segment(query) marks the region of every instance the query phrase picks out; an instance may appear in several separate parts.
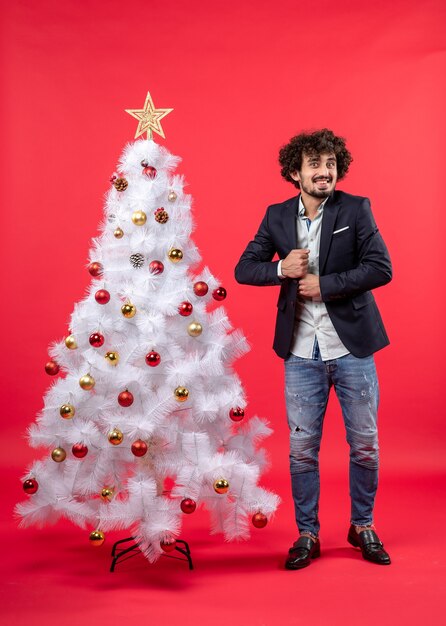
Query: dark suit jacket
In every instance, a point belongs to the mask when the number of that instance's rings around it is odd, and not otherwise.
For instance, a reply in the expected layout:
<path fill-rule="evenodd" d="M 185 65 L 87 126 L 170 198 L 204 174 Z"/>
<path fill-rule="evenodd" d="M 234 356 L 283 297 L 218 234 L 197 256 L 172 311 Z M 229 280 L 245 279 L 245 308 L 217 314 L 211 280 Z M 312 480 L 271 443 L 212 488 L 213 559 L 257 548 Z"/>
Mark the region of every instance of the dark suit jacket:
<path fill-rule="evenodd" d="M 321 295 L 333 324 L 341 340 L 350 352 L 357 357 L 365 357 L 386 346 L 389 342 L 382 320 L 373 295 L 370 290 L 388 283 L 392 277 L 391 263 L 388 251 L 375 223 L 368 199 L 336 190 L 327 201 L 324 207 L 320 245 L 319 266 Z M 280 285 L 280 290 L 273 348 L 280 357 L 286 358 L 290 351 L 295 321 L 295 308 L 298 279 L 280 279 L 277 275 L 278 261 L 272 262 L 275 253 L 283 260 L 292 249 L 297 249 L 297 230 L 298 196 L 284 202 L 269 206 L 257 233 L 243 253 L 235 269 L 235 277 L 239 283 L 262 286 L 271 285 Z"/>

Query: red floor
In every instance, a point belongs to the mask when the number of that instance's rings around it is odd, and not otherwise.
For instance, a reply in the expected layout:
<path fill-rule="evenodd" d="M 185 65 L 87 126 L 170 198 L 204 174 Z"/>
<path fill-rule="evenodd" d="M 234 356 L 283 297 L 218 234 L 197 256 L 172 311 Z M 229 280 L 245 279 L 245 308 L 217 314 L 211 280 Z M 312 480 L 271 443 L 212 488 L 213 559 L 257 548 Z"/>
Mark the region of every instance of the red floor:
<path fill-rule="evenodd" d="M 444 593 L 446 549 L 444 538 L 446 507 L 444 475 L 382 476 L 377 507 L 378 530 L 393 559 L 391 567 L 377 566 L 363 561 L 359 553 L 347 544 L 348 506 L 346 478 L 322 476 L 321 533 L 322 556 L 305 570 L 290 572 L 283 570 L 284 555 L 295 538 L 287 476 L 273 478 L 276 485 L 282 483 L 284 500 L 274 522 L 263 530 L 254 530 L 252 541 L 226 545 L 219 536 L 209 537 L 206 513 L 199 512 L 185 519 L 182 536 L 190 542 L 195 569 L 190 572 L 185 563 L 163 557 L 152 566 L 140 555 L 119 565 L 113 575 L 109 571 L 111 543 L 124 535 L 110 535 L 102 548 L 90 547 L 87 533 L 64 521 L 49 529 L 18 529 L 10 513 L 16 500 L 22 499 L 19 478 L 21 470 L 3 470 L 7 487 L 4 497 L 7 501 L 1 526 L 2 548 L 1 624 L 17 626 L 48 624 L 78 625 L 135 623 L 197 625 L 265 626 L 306 624 L 339 625 L 438 625 L 446 623 Z"/>

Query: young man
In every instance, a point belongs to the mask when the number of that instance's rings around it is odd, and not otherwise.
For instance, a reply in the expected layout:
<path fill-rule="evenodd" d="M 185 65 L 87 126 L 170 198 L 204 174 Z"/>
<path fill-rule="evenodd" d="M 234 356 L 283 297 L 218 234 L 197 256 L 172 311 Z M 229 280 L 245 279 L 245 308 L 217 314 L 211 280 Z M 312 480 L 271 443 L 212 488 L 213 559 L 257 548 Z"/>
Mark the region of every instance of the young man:
<path fill-rule="evenodd" d="M 378 481 L 378 447 L 377 426 L 378 386 L 373 353 L 389 343 L 382 321 L 371 290 L 389 282 L 392 276 L 391 263 L 387 249 L 375 223 L 368 199 L 335 190 L 336 182 L 345 177 L 352 159 L 343 139 L 327 129 L 298 135 L 280 150 L 279 159 L 282 176 L 300 190 L 300 195 L 269 207 L 257 233 L 242 255 L 235 270 L 237 282 L 253 285 L 280 285 L 274 344 L 274 350 L 285 362 L 285 388 L 288 422 L 290 430 L 290 470 L 296 520 L 300 536 L 289 551 L 285 568 L 298 569 L 308 566 L 320 554 L 318 509 L 319 499 L 319 468 L 318 459 L 323 422 L 330 389 L 333 385 L 341 406 L 350 450 L 350 472 L 351 517 L 348 540 L 353 546 L 359 547 L 365 559 L 378 564 L 390 564 L 390 558 L 379 539 L 373 524 L 373 510 Z M 271 261 L 277 252 L 280 261 Z"/>

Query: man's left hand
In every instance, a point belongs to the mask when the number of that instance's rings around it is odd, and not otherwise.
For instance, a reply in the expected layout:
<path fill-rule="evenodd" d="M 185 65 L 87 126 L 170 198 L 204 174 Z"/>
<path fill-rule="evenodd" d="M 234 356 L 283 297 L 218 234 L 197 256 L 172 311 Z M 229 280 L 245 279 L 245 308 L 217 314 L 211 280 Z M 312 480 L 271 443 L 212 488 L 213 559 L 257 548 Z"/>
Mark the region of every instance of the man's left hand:
<path fill-rule="evenodd" d="M 304 277 L 299 280 L 298 293 L 302 296 L 306 298 L 312 298 L 321 296 L 320 287 L 319 276 L 308 273 Z"/>

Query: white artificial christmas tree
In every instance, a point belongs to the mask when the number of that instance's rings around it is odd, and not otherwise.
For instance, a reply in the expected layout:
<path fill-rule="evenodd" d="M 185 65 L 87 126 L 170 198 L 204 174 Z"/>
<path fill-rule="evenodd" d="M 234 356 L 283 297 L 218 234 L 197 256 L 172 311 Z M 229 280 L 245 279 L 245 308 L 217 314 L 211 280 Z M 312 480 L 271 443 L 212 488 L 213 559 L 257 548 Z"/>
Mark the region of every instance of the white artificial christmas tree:
<path fill-rule="evenodd" d="M 278 506 L 279 497 L 257 485 L 266 461 L 264 452 L 257 444 L 271 432 L 266 422 L 256 417 L 245 419 L 246 398 L 240 381 L 231 364 L 249 349 L 241 331 L 233 330 L 223 307 L 214 305 L 225 298 L 227 293 L 207 268 L 194 276 L 201 259 L 192 239 L 191 197 L 184 193 L 184 180 L 173 172 L 180 160 L 150 138 L 152 129 L 164 136 L 159 121 L 169 110 L 156 110 L 148 93 L 144 110 L 128 112 L 140 120 L 137 136 L 145 132 L 149 135 L 126 146 L 105 201 L 105 216 L 98 235 L 91 243 L 89 271 L 93 278 L 87 296 L 76 305 L 70 321 L 70 335 L 50 348 L 51 360 L 45 368 L 50 375 L 62 374 L 44 395 L 44 408 L 28 431 L 31 446 L 48 448 L 48 457 L 31 465 L 23 480 L 29 500 L 16 506 L 22 525 L 43 524 L 65 516 L 80 526 L 91 528 L 90 541 L 100 546 L 108 529 L 128 529 L 150 562 L 175 546 L 183 514 L 190 514 L 202 502 L 211 513 L 213 532 L 223 532 L 227 539 L 248 538 L 250 523 L 262 528 Z M 165 489 L 166 478 L 173 487 Z"/>

